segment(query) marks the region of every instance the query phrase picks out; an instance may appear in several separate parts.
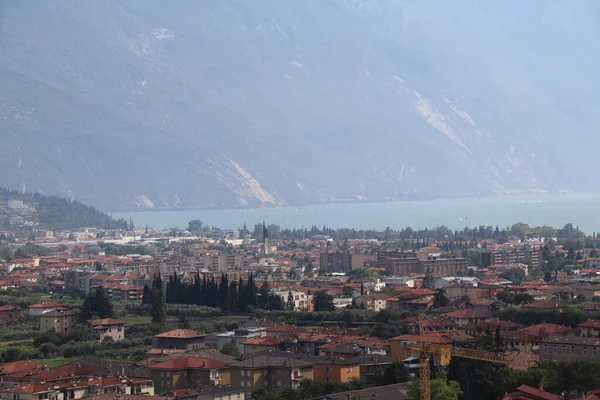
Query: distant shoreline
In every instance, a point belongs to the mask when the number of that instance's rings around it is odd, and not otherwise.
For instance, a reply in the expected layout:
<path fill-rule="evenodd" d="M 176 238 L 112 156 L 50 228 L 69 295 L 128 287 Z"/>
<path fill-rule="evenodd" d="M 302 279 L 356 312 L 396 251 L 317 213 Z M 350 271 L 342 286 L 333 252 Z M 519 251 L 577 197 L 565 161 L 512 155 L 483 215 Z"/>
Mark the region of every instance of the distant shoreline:
<path fill-rule="evenodd" d="M 322 206 L 340 204 L 371 204 L 431 201 L 449 199 L 497 198 L 499 197 L 521 195 L 528 196 L 550 194 L 572 194 L 599 193 L 598 191 L 582 192 L 571 190 L 550 191 L 541 189 L 539 190 L 511 190 L 480 193 L 482 192 L 435 195 L 424 195 L 419 198 L 368 200 L 344 199 L 312 203 L 300 204 L 278 205 L 248 206 L 237 206 L 233 205 L 221 206 L 207 206 L 191 207 L 137 208 L 119 210 L 103 211 L 110 215 L 114 214 L 154 212 L 174 212 L 213 211 L 217 210 L 226 211 L 276 209 L 282 209 L 300 207 Z"/>

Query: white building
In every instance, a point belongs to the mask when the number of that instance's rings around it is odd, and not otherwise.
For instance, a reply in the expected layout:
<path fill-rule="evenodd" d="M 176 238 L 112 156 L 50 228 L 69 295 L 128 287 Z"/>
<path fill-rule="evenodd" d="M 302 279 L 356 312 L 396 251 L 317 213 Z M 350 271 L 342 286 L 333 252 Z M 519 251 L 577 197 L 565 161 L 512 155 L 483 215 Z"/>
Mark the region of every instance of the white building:
<path fill-rule="evenodd" d="M 252 327 L 248 328 L 241 328 L 231 331 L 223 333 L 216 335 L 217 339 L 217 346 L 221 351 L 225 345 L 233 341 L 236 345 L 238 349 L 239 354 L 243 356 L 244 354 L 244 347 L 242 343 L 250 339 L 260 337 L 266 335 L 265 328 Z"/>
<path fill-rule="evenodd" d="M 303 292 L 291 291 L 294 301 L 294 311 L 299 311 L 306 310 L 309 306 L 308 302 L 312 300 L 312 296 L 307 295 Z M 287 305 L 288 298 L 290 291 L 281 290 L 274 292 L 277 295 L 282 298 L 283 303 Z"/>

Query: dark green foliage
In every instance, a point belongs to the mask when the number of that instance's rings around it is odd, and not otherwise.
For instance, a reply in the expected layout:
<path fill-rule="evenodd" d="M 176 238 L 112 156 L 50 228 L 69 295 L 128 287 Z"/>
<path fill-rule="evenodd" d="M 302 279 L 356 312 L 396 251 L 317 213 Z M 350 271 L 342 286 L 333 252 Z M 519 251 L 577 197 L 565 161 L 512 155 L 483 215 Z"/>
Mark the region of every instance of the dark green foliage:
<path fill-rule="evenodd" d="M 48 254 L 49 250 L 45 247 L 37 245 L 33 243 L 28 243 L 23 246 L 17 249 L 13 255 L 17 258 L 30 258 L 36 256 L 44 256 Z"/>
<path fill-rule="evenodd" d="M 173 274 L 169 279 L 166 290 L 166 304 L 193 304 L 211 307 L 218 307 L 225 313 L 238 311 L 245 312 L 255 308 L 261 308 L 271 310 L 283 310 L 285 306 L 280 296 L 275 295 L 266 281 L 258 291 L 251 273 L 246 284 L 240 279 L 239 284 L 234 281 L 230 282 L 228 274 L 222 274 L 217 283 L 213 274 L 209 277 L 196 275 L 193 282 L 182 282 L 178 274 Z"/>
<path fill-rule="evenodd" d="M 161 277 L 159 273 L 155 278 L 152 284 L 150 296 L 151 300 L 150 302 L 151 308 L 152 323 L 161 325 L 165 324 L 167 315 L 166 314 L 166 307 L 165 294 L 163 288 L 163 282 Z"/>
<path fill-rule="evenodd" d="M 336 310 L 333 301 L 333 296 L 329 295 L 324 291 L 318 291 L 314 294 L 313 299 L 314 311 L 318 312 L 321 311 L 331 311 Z"/>
<path fill-rule="evenodd" d="M 567 307 L 561 312 L 545 310 L 528 310 L 513 308 L 509 308 L 499 311 L 496 315 L 501 319 L 516 322 L 525 325 L 532 325 L 545 322 L 574 327 L 576 326 L 585 320 L 585 316 L 583 312 L 572 306 Z"/>
<path fill-rule="evenodd" d="M 3 188 L 0 188 L 0 203 L 6 204 L 9 199 L 17 199 L 22 200 L 25 204 L 30 205 L 35 207 L 35 212 L 33 218 L 41 228 L 50 229 L 72 229 L 86 227 L 93 227 L 107 229 L 126 229 L 128 224 L 124 221 L 116 221 L 106 214 L 101 212 L 95 208 L 82 203 L 55 196 L 49 196 L 38 194 L 24 194 L 18 191 L 14 191 Z M 0 221 L 4 221 L 1 217 Z"/>
<path fill-rule="evenodd" d="M 235 341 L 232 340 L 224 345 L 222 351 L 223 354 L 235 357 L 239 356 L 239 351 Z"/>
<path fill-rule="evenodd" d="M 519 268 L 512 268 L 507 270 L 500 275 L 499 276 L 504 279 L 506 279 L 516 284 L 520 284 L 521 283 L 526 279 L 525 272 L 525 271 Z"/>
<path fill-rule="evenodd" d="M 450 302 L 443 289 L 441 289 L 435 294 L 433 306 L 434 308 L 447 306 Z"/>
<path fill-rule="evenodd" d="M 103 287 L 98 287 L 93 291 L 91 291 L 84 301 L 80 314 L 80 319 L 83 321 L 89 320 L 95 318 L 112 318 L 114 315 L 113 307 Z"/>
<path fill-rule="evenodd" d="M 382 380 L 382 385 L 388 385 L 398 383 L 406 382 L 410 380 L 410 374 L 402 361 L 394 361 L 384 372 Z"/>

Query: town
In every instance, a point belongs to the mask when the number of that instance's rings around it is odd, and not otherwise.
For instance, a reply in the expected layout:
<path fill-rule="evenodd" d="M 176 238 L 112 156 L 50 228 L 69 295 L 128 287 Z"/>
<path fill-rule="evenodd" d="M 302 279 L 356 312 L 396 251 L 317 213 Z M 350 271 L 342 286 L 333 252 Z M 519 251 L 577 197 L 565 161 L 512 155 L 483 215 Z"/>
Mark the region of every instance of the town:
<path fill-rule="evenodd" d="M 131 220 L 119 228 L 38 229 L 28 224 L 0 232 L 0 342 L 0 398 L 7 400 L 68 399 L 216 399 L 221 400 L 326 399 L 598 399 L 600 395 L 600 309 L 600 236 L 584 233 L 570 223 L 559 229 L 518 224 L 504 228 L 481 227 L 454 232 L 446 228 L 364 231 L 310 227 L 291 230 L 263 223 L 247 228 L 218 229 L 194 220 L 185 228 L 156 231 L 148 227 L 136 228 Z M 14 201 L 10 208 L 24 207 Z"/>

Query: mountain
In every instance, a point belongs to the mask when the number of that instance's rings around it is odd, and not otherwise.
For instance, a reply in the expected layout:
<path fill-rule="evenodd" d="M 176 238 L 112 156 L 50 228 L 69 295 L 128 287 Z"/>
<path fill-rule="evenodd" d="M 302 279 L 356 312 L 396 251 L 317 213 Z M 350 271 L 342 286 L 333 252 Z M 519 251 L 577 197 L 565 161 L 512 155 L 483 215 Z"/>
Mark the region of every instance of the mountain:
<path fill-rule="evenodd" d="M 8 187 L 65 196 L 109 210 L 304 204 L 352 200 L 371 201 L 541 190 L 596 190 L 600 186 L 593 170 L 581 161 L 595 160 L 600 116 L 600 83 L 595 70 L 600 52 L 600 5 L 594 0 L 571 2 L 555 0 L 347 0 L 309 1 L 223 0 L 216 1 L 176 0 L 51 0 L 40 2 L 5 0 L 0 3 L 0 133 L 4 151 L 0 161 L 0 184 Z"/>
<path fill-rule="evenodd" d="M 42 229 L 66 229 L 89 228 L 114 229 L 129 229 L 127 221 L 116 220 L 93 207 L 63 198 L 38 194 L 26 194 L 0 187 L 0 230 L 6 230 L 13 231 L 22 228 L 28 230 L 33 228 Z"/>

